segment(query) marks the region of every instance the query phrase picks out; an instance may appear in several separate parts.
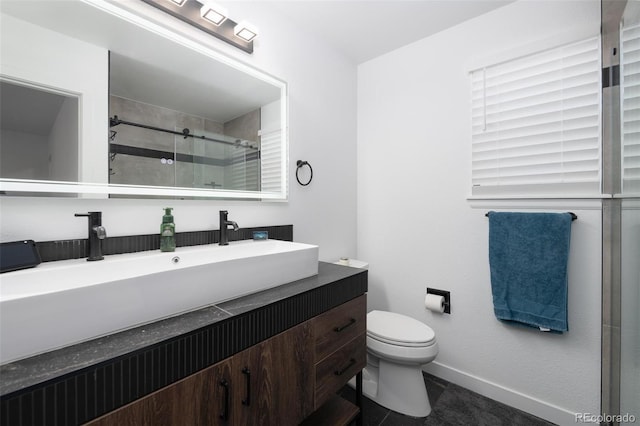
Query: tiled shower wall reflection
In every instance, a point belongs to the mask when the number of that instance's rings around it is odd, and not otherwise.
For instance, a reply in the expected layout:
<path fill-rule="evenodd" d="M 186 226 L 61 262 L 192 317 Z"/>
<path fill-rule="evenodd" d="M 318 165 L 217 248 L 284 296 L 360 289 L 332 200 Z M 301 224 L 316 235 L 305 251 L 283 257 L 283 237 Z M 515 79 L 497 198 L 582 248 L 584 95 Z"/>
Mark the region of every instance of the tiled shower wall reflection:
<path fill-rule="evenodd" d="M 259 190 L 259 158 L 247 162 L 245 156 L 247 150 L 219 143 L 191 138 L 127 125 L 119 125 L 111 128 L 115 133 L 109 142 L 129 147 L 149 149 L 167 153 L 166 159 L 149 157 L 119 153 L 111 156 L 109 161 L 110 175 L 110 183 L 117 184 L 188 187 L 209 189 L 218 188 L 245 190 Z M 121 120 L 182 132 L 186 127 L 193 134 L 211 137 L 222 135 L 259 142 L 258 133 L 260 126 L 260 110 L 255 110 L 235 119 L 222 123 L 176 111 L 115 96 L 110 96 L 110 117 L 118 116 Z M 205 157 L 209 160 L 208 164 L 180 161 L 165 161 L 173 158 L 174 153 Z"/>

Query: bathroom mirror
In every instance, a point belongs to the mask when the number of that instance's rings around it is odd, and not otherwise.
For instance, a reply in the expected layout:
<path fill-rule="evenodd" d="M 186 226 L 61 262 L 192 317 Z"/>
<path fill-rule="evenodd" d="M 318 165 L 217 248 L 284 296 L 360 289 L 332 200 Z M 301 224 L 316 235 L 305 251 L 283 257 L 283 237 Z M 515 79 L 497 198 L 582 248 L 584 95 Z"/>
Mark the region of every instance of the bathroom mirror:
<path fill-rule="evenodd" d="M 287 199 L 287 87 L 285 82 L 236 60 L 227 57 L 189 36 L 191 30 L 180 22 L 168 29 L 161 12 L 143 4 L 90 0 L 3 2 L 0 40 L 1 140 L 0 190 L 3 194 L 98 197 L 133 197 Z"/>

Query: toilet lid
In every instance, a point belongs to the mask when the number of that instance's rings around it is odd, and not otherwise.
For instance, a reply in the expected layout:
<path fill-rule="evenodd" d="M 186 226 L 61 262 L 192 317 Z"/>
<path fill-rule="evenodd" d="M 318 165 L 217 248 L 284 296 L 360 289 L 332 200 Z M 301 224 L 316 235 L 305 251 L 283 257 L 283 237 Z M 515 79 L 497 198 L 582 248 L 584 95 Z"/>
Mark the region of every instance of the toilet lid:
<path fill-rule="evenodd" d="M 433 330 L 425 324 L 415 319 L 399 314 L 390 312 L 373 310 L 367 314 L 367 334 L 371 337 L 381 340 L 401 344 L 405 343 L 415 347 L 416 344 L 427 345 L 435 339 L 435 334 Z"/>

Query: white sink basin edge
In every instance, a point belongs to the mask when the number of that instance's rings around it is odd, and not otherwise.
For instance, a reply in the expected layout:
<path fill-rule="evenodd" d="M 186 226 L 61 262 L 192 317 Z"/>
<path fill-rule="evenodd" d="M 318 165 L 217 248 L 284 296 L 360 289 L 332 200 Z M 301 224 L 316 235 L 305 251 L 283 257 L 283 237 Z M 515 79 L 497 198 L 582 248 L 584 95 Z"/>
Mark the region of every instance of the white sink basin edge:
<path fill-rule="evenodd" d="M 318 274 L 318 246 L 274 240 L 232 242 L 224 247 L 214 245 L 180 248 L 172 253 L 149 252 L 108 256 L 103 261 L 87 262 L 83 259 L 46 263 L 33 269 L 0 274 L 0 365 L 44 352 L 137 326 Z"/>

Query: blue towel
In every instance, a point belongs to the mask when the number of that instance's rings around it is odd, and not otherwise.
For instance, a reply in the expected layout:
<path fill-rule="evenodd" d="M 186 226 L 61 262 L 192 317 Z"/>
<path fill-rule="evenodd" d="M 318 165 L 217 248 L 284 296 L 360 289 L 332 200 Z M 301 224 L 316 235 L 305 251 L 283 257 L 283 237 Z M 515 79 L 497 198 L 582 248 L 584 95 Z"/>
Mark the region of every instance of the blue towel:
<path fill-rule="evenodd" d="M 572 217 L 570 213 L 509 213 L 489 212 L 489 257 L 494 308 L 495 315 L 499 320 L 551 331 L 557 333 L 568 331 L 567 310 L 567 268 Z"/>

